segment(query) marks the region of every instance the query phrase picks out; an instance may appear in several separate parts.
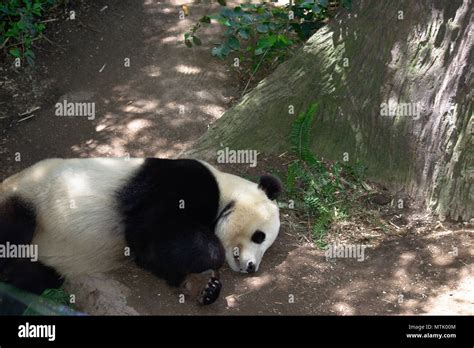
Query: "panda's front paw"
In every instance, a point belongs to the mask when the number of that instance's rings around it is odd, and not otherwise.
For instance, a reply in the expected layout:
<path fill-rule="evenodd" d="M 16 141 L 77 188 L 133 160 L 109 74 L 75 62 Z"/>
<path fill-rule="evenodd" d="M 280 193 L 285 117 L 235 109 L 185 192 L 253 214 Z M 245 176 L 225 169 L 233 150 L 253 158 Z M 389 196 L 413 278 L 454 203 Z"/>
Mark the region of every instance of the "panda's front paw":
<path fill-rule="evenodd" d="M 205 305 L 211 304 L 216 301 L 219 296 L 222 286 L 222 285 L 219 279 L 212 277 L 209 281 L 205 288 L 202 291 L 199 297 L 198 298 L 198 302 L 204 305 Z"/>
<path fill-rule="evenodd" d="M 220 282 L 218 272 L 213 270 L 208 270 L 208 271 L 188 275 L 182 285 L 182 287 L 186 295 L 192 298 L 196 299 L 199 304 L 206 305 L 211 304 L 216 301 L 219 296 L 222 287 L 222 283 Z"/>

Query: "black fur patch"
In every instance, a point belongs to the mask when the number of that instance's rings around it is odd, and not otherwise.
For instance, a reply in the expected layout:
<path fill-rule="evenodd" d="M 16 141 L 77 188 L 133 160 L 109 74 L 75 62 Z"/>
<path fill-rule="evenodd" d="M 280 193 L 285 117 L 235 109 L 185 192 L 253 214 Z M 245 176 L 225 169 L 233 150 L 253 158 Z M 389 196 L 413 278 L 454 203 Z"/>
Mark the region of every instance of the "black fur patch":
<path fill-rule="evenodd" d="M 38 261 L 34 262 L 27 259 L 13 259 L 3 268 L 1 276 L 2 280 L 20 289 L 25 290 L 40 295 L 44 290 L 52 288 L 57 288 L 61 286 L 64 280 L 61 277 L 53 268 L 49 267 Z"/>
<path fill-rule="evenodd" d="M 34 262 L 29 259 L 13 258 L 0 258 L 0 280 L 8 283 L 21 289 L 29 291 L 40 295 L 45 289 L 58 287 L 62 284 L 62 280 L 56 271 L 38 261 Z M 26 245 L 32 243 L 34 233 L 36 225 L 36 215 L 33 206 L 18 197 L 11 197 L 0 204 L 0 244 L 6 245 L 7 244 Z"/>
<path fill-rule="evenodd" d="M 282 185 L 280 180 L 276 177 L 272 175 L 266 174 L 267 175 L 262 175 L 260 178 L 258 187 L 264 191 L 269 199 L 272 200 L 276 199 L 278 197 L 282 190 Z"/>
<path fill-rule="evenodd" d="M 31 242 L 36 224 L 36 215 L 33 207 L 25 201 L 17 197 L 11 197 L 0 204 L 0 244 L 3 244 L 8 241 L 11 243 L 20 244 L 26 244 Z"/>
<path fill-rule="evenodd" d="M 0 204 L 0 244 L 5 245 L 7 242 L 11 244 L 30 244 L 32 240 L 36 224 L 36 215 L 32 206 L 25 201 L 17 197 L 10 197 Z M 10 259 L 0 258 L 0 276 L 5 265 L 11 261 Z"/>
<path fill-rule="evenodd" d="M 222 210 L 217 217 L 215 221 L 215 225 L 221 219 L 225 217 L 231 213 L 235 205 L 235 201 L 232 201 L 226 205 Z"/>
<path fill-rule="evenodd" d="M 214 223 L 218 213 L 219 199 L 219 190 L 215 177 L 203 164 L 194 160 L 173 160 L 152 158 L 146 160 L 139 172 L 116 194 L 124 221 L 126 239 L 138 265 L 165 279 L 172 285 L 178 286 L 188 273 L 199 273 L 209 269 L 219 269 L 225 260 L 225 252 L 219 240 L 214 234 Z"/>
<path fill-rule="evenodd" d="M 252 235 L 251 239 L 254 243 L 261 244 L 265 240 L 266 236 L 264 232 L 258 230 Z"/>

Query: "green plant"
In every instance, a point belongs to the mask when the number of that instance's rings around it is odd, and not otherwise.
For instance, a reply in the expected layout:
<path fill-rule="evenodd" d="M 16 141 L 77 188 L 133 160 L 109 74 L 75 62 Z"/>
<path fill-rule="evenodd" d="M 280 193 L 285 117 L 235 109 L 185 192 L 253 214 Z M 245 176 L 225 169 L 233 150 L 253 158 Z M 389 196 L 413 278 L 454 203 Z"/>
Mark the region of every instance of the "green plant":
<path fill-rule="evenodd" d="M 294 154 L 299 158 L 304 161 L 310 163 L 314 163 L 316 160 L 310 148 L 310 141 L 311 127 L 319 105 L 315 103 L 310 105 L 306 111 L 301 113 L 292 124 L 292 128 L 290 136 L 291 140 L 291 149 Z"/>
<path fill-rule="evenodd" d="M 303 207 L 304 212 L 311 223 L 311 232 L 314 240 L 321 247 L 325 246 L 324 238 L 328 228 L 333 221 L 347 218 L 347 206 L 346 189 L 341 178 L 344 177 L 344 182 L 350 181 L 351 186 L 361 182 L 363 173 L 360 166 L 353 167 L 337 162 L 328 165 L 317 159 L 310 148 L 311 142 L 311 130 L 318 108 L 318 104 L 311 104 L 306 110 L 299 114 L 293 123 L 290 137 L 291 151 L 298 158 L 289 164 L 287 172 L 286 185 L 288 193 L 293 197 L 296 203 Z"/>
<path fill-rule="evenodd" d="M 272 2 L 252 3 L 245 3 L 231 8 L 227 7 L 225 1 L 219 1 L 222 7 L 219 13 L 202 17 L 189 31 L 184 34 L 184 41 L 187 46 L 200 45 L 201 41 L 196 35 L 203 24 L 217 23 L 225 28 L 223 41 L 219 45 L 212 47 L 212 55 L 221 58 L 228 56 L 232 52 L 238 54 L 241 61 L 251 63 L 254 74 L 264 59 L 268 62 L 281 62 L 291 52 L 290 48 L 299 42 L 307 40 L 314 31 L 323 26 L 325 20 L 329 15 L 329 0 L 296 0 L 285 6 L 275 6 Z M 347 7 L 351 0 L 346 0 L 341 2 Z M 332 4 L 339 5 L 339 1 L 333 0 Z"/>
<path fill-rule="evenodd" d="M 74 313 L 74 305 L 70 303 L 70 295 L 62 288 L 57 289 L 46 289 L 39 297 L 35 297 L 35 300 L 31 302 L 25 310 L 23 315 L 33 316 L 34 315 L 45 315 L 45 311 L 47 313 L 51 311 L 56 314 L 61 314 L 65 315 Z"/>
<path fill-rule="evenodd" d="M 45 10 L 55 4 L 58 0 L 8 0 L 0 3 L 0 47 L 7 49 L 9 54 L 15 58 L 25 58 L 29 64 L 33 64 L 35 55 L 32 49 L 32 43 L 40 37 L 45 28 L 45 23 L 39 22 Z"/>

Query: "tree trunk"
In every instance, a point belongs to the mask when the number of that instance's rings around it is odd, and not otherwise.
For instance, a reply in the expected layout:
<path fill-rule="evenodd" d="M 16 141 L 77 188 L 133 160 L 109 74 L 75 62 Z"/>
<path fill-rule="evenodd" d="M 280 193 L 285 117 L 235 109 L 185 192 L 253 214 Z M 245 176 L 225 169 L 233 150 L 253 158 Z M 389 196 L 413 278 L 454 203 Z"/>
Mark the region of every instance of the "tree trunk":
<path fill-rule="evenodd" d="M 472 65 L 474 40 L 473 5 L 472 0 L 428 1 L 406 1 L 354 0 L 351 12 L 342 12 L 325 27 L 321 29 L 288 61 L 282 65 L 242 99 L 240 103 L 226 112 L 187 155 L 205 157 L 215 157 L 215 151 L 224 146 L 235 149 L 256 149 L 262 152 L 279 154 L 289 149 L 288 136 L 295 117 L 315 101 L 319 105 L 312 133 L 313 137 L 312 148 L 317 155 L 334 160 L 343 160 L 348 155 L 350 162 L 360 161 L 367 166 L 369 177 L 384 183 L 397 190 L 401 189 L 444 218 L 468 220 L 474 216 L 474 134 Z M 398 107 L 396 116 L 387 116 L 387 106 Z"/>

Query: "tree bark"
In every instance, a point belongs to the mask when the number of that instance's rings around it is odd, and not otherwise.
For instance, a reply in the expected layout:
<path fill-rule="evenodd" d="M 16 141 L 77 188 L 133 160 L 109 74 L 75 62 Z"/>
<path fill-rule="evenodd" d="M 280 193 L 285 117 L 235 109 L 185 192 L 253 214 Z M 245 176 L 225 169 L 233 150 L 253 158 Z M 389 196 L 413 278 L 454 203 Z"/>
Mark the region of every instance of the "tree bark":
<path fill-rule="evenodd" d="M 313 102 L 318 102 L 319 106 L 312 132 L 313 137 L 312 148 L 318 156 L 340 161 L 348 156 L 350 162 L 360 161 L 367 166 L 369 177 L 384 183 L 396 190 L 403 190 L 444 219 L 468 220 L 474 216 L 474 134 L 472 65 L 474 40 L 473 5 L 472 0 L 428 1 L 406 1 L 354 0 L 352 11 L 341 13 L 326 26 L 318 31 L 292 58 L 263 80 L 235 106 L 229 110 L 216 122 L 187 155 L 212 158 L 221 146 L 237 149 L 255 149 L 265 153 L 279 154 L 289 149 L 288 135 L 295 117 Z M 399 106 L 399 115 L 385 116 L 386 105 Z"/>

